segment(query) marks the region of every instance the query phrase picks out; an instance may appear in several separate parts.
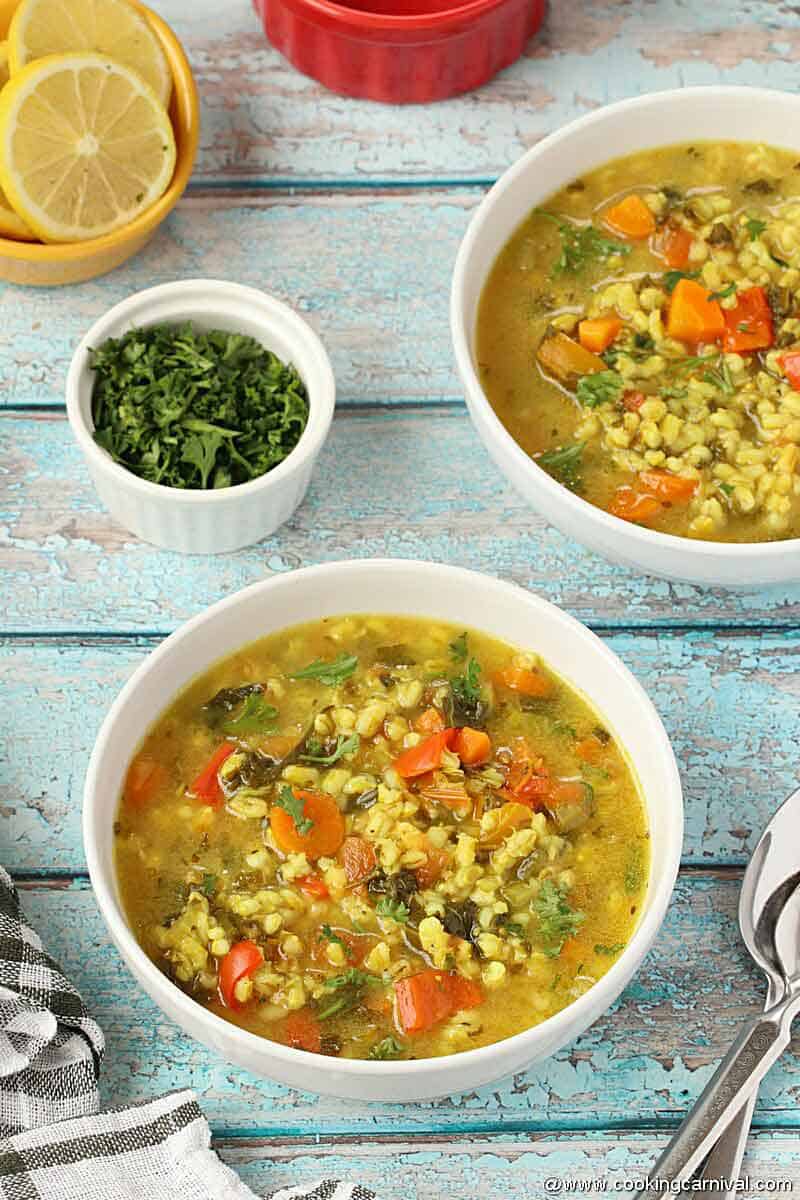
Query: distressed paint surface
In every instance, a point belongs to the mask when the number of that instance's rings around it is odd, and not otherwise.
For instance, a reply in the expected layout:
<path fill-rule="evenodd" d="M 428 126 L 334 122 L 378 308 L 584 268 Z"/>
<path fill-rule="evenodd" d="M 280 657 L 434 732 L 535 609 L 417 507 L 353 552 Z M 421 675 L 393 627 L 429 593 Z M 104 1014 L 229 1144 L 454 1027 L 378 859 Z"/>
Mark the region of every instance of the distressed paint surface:
<path fill-rule="evenodd" d="M 465 1095 L 410 1106 L 364 1105 L 301 1094 L 234 1068 L 190 1039 L 160 1013 L 133 982 L 110 943 L 88 885 L 25 887 L 22 901 L 35 927 L 46 932 L 48 945 L 90 1002 L 108 1038 L 103 1083 L 105 1102 L 123 1103 L 154 1092 L 186 1085 L 196 1089 L 214 1130 L 259 1132 L 284 1137 L 297 1135 L 451 1131 L 491 1132 L 556 1128 L 595 1129 L 676 1120 L 705 1084 L 742 1023 L 762 1002 L 762 986 L 739 941 L 736 919 L 739 874 L 683 876 L 656 945 L 617 1005 L 574 1043 L 531 1071 Z M 800 1129 L 800 1042 L 796 1040 L 762 1090 L 757 1117 L 760 1126 Z M 703 954 L 686 952 L 702 943 Z"/>
<path fill-rule="evenodd" d="M 729 83 L 795 89 L 800 37 L 795 7 L 790 0 L 731 0 L 715 5 L 686 4 L 685 0 L 601 0 L 552 0 L 543 30 L 530 42 L 522 59 L 477 93 L 423 107 L 393 107 L 339 97 L 294 71 L 267 43 L 249 0 L 227 0 L 222 18 L 217 0 L 156 0 L 155 5 L 184 41 L 198 79 L 203 105 L 202 141 L 196 176 L 198 182 L 270 181 L 360 183 L 383 181 L 493 178 L 544 135 L 568 121 L 606 103 L 637 93 L 679 86 Z"/>
<path fill-rule="evenodd" d="M 664 1135 L 610 1133 L 591 1136 L 572 1134 L 482 1138 L 438 1138 L 419 1135 L 412 1143 L 399 1138 L 372 1139 L 353 1148 L 338 1142 L 281 1146 L 221 1139 L 216 1147 L 225 1161 L 259 1194 L 293 1184 L 311 1184 L 321 1178 L 356 1178 L 376 1190 L 383 1200 L 421 1200 L 438 1195 L 453 1200 L 474 1200 L 478 1180 L 480 1200 L 521 1200 L 556 1193 L 551 1181 L 577 1180 L 585 1184 L 583 1194 L 600 1193 L 599 1179 L 607 1180 L 608 1191 L 643 1179 L 664 1144 Z M 787 1181 L 795 1195 L 800 1188 L 800 1139 L 792 1135 L 759 1133 L 751 1139 L 743 1164 L 743 1175 L 753 1181 L 737 1195 L 764 1196 L 767 1182 Z"/>
<path fill-rule="evenodd" d="M 742 864 L 779 801 L 797 785 L 800 772 L 795 748 L 800 674 L 795 634 L 769 633 L 720 637 L 710 632 L 641 634 L 619 633 L 607 636 L 608 643 L 644 684 L 665 721 L 684 781 L 687 823 L 683 861 L 688 864 Z M 76 871 L 85 867 L 80 828 L 80 806 L 85 769 L 99 725 L 125 680 L 158 640 L 152 639 L 55 642 L 48 640 L 0 642 L 0 689 L 5 699 L 7 744 L 14 749 L 0 778 L 0 841 L 9 849 L 16 871 Z M 53 755 L 52 730 L 59 729 L 59 752 Z"/>
<path fill-rule="evenodd" d="M 182 278 L 227 279 L 264 289 L 294 306 L 320 334 L 332 359 L 340 402 L 461 399 L 451 351 L 448 318 L 448 294 L 457 248 L 481 191 L 468 190 L 389 195 L 334 194 L 309 197 L 251 193 L 225 197 L 214 191 L 185 200 L 144 251 L 123 269 L 77 288 L 34 289 L 0 285 L 0 404 L 62 406 L 66 373 L 74 348 L 91 324 L 111 306 L 137 290 Z"/>
<path fill-rule="evenodd" d="M 6 447 L 0 485 L 0 539 L 8 601 L 0 627 L 4 631 L 166 632 L 210 603 L 272 573 L 345 557 L 391 556 L 442 561 L 485 571 L 529 587 L 597 627 L 708 624 L 747 626 L 763 622 L 793 627 L 800 624 L 800 585 L 738 594 L 671 584 L 611 566 L 546 525 L 504 482 L 462 411 L 445 410 L 339 413 L 317 467 L 308 497 L 293 519 L 260 545 L 220 558 L 191 558 L 162 552 L 132 538 L 101 508 L 65 419 L 60 414 L 0 418 L 0 437 Z"/>

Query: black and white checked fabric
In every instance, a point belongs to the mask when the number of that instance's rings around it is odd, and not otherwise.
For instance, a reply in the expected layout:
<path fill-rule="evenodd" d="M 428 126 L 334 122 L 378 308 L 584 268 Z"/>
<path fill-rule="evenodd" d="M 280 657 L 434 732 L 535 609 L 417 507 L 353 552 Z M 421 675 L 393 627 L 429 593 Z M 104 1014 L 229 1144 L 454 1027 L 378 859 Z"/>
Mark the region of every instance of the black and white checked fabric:
<path fill-rule="evenodd" d="M 14 1200 L 256 1200 L 255 1196 L 212 1151 L 210 1129 L 191 1091 L 176 1092 L 126 1108 L 100 1112 L 97 1083 L 104 1050 L 103 1033 L 87 1011 L 77 991 L 46 952 L 22 914 L 16 889 L 7 873 L 0 866 L 0 1199 Z M 270 1200 L 375 1200 L 372 1192 L 360 1186 L 323 1180 L 309 1191 L 294 1187 L 273 1193 Z"/>

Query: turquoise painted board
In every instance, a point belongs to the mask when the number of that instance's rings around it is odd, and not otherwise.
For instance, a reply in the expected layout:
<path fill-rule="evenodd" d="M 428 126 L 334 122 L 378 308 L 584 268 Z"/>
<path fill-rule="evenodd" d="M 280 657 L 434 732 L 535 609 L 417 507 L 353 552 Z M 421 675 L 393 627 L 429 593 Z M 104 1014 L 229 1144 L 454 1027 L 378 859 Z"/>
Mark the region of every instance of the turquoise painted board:
<path fill-rule="evenodd" d="M 647 687 L 665 722 L 677 756 L 685 788 L 687 823 L 684 851 L 686 865 L 742 864 L 778 802 L 797 785 L 800 768 L 795 750 L 797 715 L 797 653 L 794 633 L 766 632 L 726 638 L 698 630 L 691 633 L 611 633 L 607 642 Z M 6 736 L 14 751 L 0 780 L 0 839 L 12 855 L 15 869 L 22 872 L 75 871 L 85 867 L 80 828 L 80 805 L 85 770 L 97 730 L 124 680 L 158 641 L 111 638 L 56 640 L 49 639 L 0 641 L 0 688 L 5 699 Z M 53 753 L 53 730 L 58 728 L 58 753 Z"/>
<path fill-rule="evenodd" d="M 0 481 L 0 532 L 7 600 L 0 627 L 7 632 L 166 632 L 213 601 L 274 572 L 346 557 L 387 556 L 430 559 L 483 570 L 529 587 L 599 628 L 705 625 L 744 627 L 762 624 L 796 626 L 800 621 L 800 585 L 741 595 L 668 583 L 613 567 L 548 527 L 502 480 L 462 411 L 429 409 L 422 412 L 349 411 L 338 415 L 314 476 L 308 498 L 288 525 L 257 546 L 223 557 L 193 558 L 161 552 L 130 537 L 99 505 L 79 452 L 61 414 L 0 418 L 0 438 L 9 447 Z"/>
<path fill-rule="evenodd" d="M 162 0 L 156 5 L 183 38 L 198 77 L 203 105 L 203 133 L 196 182 L 214 184 L 336 181 L 340 185 L 374 185 L 375 181 L 482 180 L 495 177 L 531 145 L 554 128 L 605 103 L 641 92 L 694 84 L 732 83 L 794 89 L 800 44 L 795 11 L 788 0 L 731 0 L 715 5 L 686 4 L 684 0 L 604 0 L 552 0 L 541 35 L 531 41 L 523 58 L 478 93 L 425 107 L 397 108 L 338 97 L 293 70 L 266 42 L 249 0 L 226 0 L 224 23 L 216 0 Z"/>

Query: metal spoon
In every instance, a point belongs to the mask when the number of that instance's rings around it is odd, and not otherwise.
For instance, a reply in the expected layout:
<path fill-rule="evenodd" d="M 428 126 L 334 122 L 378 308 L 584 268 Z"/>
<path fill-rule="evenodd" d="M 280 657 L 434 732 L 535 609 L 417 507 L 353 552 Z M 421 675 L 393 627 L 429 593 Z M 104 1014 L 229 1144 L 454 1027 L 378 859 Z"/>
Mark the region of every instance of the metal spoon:
<path fill-rule="evenodd" d="M 747 865 L 742 882 L 738 909 L 740 930 L 745 944 L 751 956 L 767 977 L 765 1009 L 771 1008 L 780 999 L 782 981 L 770 963 L 761 956 L 755 933 L 760 916 L 763 897 L 757 898 L 759 880 L 771 870 L 768 859 L 776 844 L 789 844 L 788 839 L 795 834 L 800 813 L 800 790 L 797 790 L 777 811 L 762 834 Z M 728 1200 L 734 1197 L 758 1093 L 754 1093 L 731 1121 L 711 1151 L 699 1175 L 704 1180 L 724 1180 L 729 1182 L 714 1191 Z"/>
<path fill-rule="evenodd" d="M 747 1024 L 651 1173 L 652 1180 L 685 1181 L 704 1159 L 736 1112 L 756 1095 L 759 1083 L 790 1040 L 792 1019 L 800 1009 L 800 855 L 795 848 L 800 808 L 800 789 L 786 801 L 760 841 L 756 851 L 756 865 L 748 882 L 749 907 L 754 918 L 748 940 L 755 958 L 776 983 L 778 998 L 764 1013 Z"/>

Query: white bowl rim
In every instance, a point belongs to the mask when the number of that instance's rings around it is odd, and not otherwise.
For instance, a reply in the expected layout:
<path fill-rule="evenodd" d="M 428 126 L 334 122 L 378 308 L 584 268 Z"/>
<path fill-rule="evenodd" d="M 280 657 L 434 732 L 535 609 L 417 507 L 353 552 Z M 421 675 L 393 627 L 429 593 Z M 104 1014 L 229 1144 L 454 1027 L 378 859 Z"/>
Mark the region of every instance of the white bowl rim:
<path fill-rule="evenodd" d="M 625 664 L 593 631 L 557 606 L 519 585 L 464 568 L 417 560 L 381 558 L 339 561 L 307 567 L 261 580 L 226 597 L 194 616 L 167 637 L 135 670 L 114 701 L 98 733 L 86 774 L 83 803 L 83 836 L 89 874 L 98 905 L 124 960 L 134 960 L 139 973 L 148 980 L 151 996 L 168 991 L 172 1005 L 189 1024 L 209 1035 L 221 1028 L 245 1051 L 267 1051 L 283 1064 L 312 1063 L 323 1069 L 328 1057 L 293 1048 L 249 1032 L 221 1018 L 184 993 L 158 969 L 135 938 L 126 921 L 96 852 L 95 827 L 100 821 L 98 791 L 94 782 L 119 713 L 144 676 L 156 669 L 178 643 L 195 636 L 207 621 L 257 592 L 293 586 L 297 581 L 313 584 L 331 572 L 363 571 L 366 566 L 378 572 L 408 570 L 429 575 L 432 587 L 442 572 L 462 579 L 464 588 L 479 586 L 500 592 L 520 594 L 532 608 L 557 614 L 567 630 L 624 676 L 652 720 L 656 736 L 651 752 L 662 757 L 667 785 L 660 802 L 671 807 L 670 836 L 663 849 L 664 870 L 649 906 L 617 961 L 587 992 L 544 1022 L 487 1046 L 438 1057 L 390 1062 L 354 1059 L 336 1059 L 337 1070 L 354 1077 L 426 1076 L 428 1080 L 448 1073 L 454 1059 L 477 1066 L 492 1058 L 500 1045 L 535 1043 L 545 1028 L 550 1032 L 573 1025 L 576 1016 L 592 1010 L 599 989 L 606 993 L 603 1012 L 617 999 L 631 974 L 630 961 L 647 953 L 663 920 L 673 892 L 680 864 L 684 824 L 682 787 L 674 753 L 660 717 L 647 693 Z"/>
<path fill-rule="evenodd" d="M 92 324 L 74 351 L 66 380 L 66 408 L 73 434 L 90 463 L 143 497 L 187 505 L 223 505 L 279 484 L 304 461 L 315 459 L 325 442 L 334 412 L 336 387 L 333 369 L 322 341 L 308 323 L 289 305 L 258 288 L 229 281 L 194 278 L 161 284 L 135 292 L 113 306 Z M 86 363 L 89 350 L 109 337 L 122 336 L 115 329 L 144 304 L 167 299 L 175 302 L 175 323 L 181 321 L 181 303 L 197 295 L 198 289 L 203 289 L 206 300 L 247 301 L 256 317 L 260 310 L 279 322 L 298 346 L 303 345 L 302 353 L 297 355 L 300 364 L 311 364 L 320 377 L 320 386 L 313 389 L 306 384 L 309 407 L 308 420 L 299 440 L 283 461 L 256 479 L 224 488 L 181 489 L 143 479 L 117 462 L 96 443 L 80 406 L 82 392 L 78 381 Z M 144 316 L 139 328 L 154 324 Z M 301 365 L 296 365 L 302 378 Z"/>
<path fill-rule="evenodd" d="M 538 485 L 548 492 L 555 503 L 563 504 L 576 518 L 593 519 L 613 536 L 623 523 L 628 537 L 642 545 L 679 551 L 691 558 L 718 559 L 746 564 L 755 555 L 769 560 L 800 551 L 800 537 L 771 542 L 729 543 L 684 537 L 625 522 L 586 500 L 559 483 L 522 449 L 497 416 L 486 396 L 474 367 L 470 348 L 471 332 L 465 329 L 461 320 L 461 302 L 467 274 L 468 259 L 488 220 L 494 203 L 540 155 L 578 130 L 602 123 L 608 116 L 622 111 L 658 109 L 665 100 L 679 97 L 687 102 L 700 99 L 707 103 L 712 93 L 716 97 L 748 94 L 756 105 L 761 98 L 779 99 L 800 109 L 800 97 L 779 90 L 741 85 L 702 85 L 692 87 L 662 90 L 613 102 L 565 124 L 545 137 L 513 163 L 487 192 L 473 215 L 458 252 L 451 286 L 450 309 L 451 334 L 457 365 L 468 392 L 469 402 L 476 407 L 520 470 L 534 470 L 538 478 Z M 522 214 L 519 225 L 526 219 Z"/>

